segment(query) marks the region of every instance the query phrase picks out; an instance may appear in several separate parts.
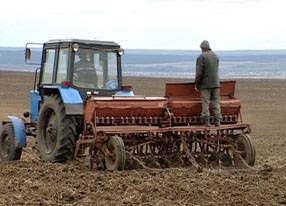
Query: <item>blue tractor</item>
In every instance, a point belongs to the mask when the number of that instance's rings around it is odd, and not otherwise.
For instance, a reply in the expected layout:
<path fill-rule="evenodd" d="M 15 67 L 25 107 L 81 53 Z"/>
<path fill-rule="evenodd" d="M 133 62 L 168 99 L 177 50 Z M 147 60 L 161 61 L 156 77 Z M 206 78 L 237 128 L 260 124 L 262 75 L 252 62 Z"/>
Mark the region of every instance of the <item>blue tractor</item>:
<path fill-rule="evenodd" d="M 34 88 L 30 93 L 30 111 L 24 113 L 24 117 L 9 116 L 10 121 L 2 122 L 0 137 L 0 160 L 5 161 L 18 160 L 21 158 L 22 148 L 26 146 L 26 136 L 32 136 L 37 137 L 37 143 L 39 152 L 42 160 L 52 162 L 62 162 L 74 158 L 75 142 L 83 127 L 84 104 L 87 97 L 91 95 L 106 96 L 119 95 L 129 96 L 134 94 L 130 89 L 122 89 L 121 57 L 124 52 L 117 43 L 104 41 L 75 39 L 60 39 L 58 40 L 51 40 L 42 44 L 42 48 L 40 68 L 36 69 L 35 76 Z M 26 62 L 29 62 L 34 54 L 30 48 L 31 44 L 26 44 L 25 55 Z"/>

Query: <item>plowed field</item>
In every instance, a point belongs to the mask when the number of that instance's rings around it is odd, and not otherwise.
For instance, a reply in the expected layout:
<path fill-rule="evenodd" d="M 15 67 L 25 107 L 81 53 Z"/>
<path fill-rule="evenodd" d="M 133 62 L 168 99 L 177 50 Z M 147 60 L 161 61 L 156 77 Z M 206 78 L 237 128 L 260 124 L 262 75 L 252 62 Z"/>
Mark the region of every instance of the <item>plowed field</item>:
<path fill-rule="evenodd" d="M 256 145 L 257 156 L 256 165 L 253 170 L 204 170 L 200 172 L 193 168 L 174 168 L 162 170 L 129 170 L 121 172 L 113 172 L 91 171 L 82 163 L 78 161 L 71 161 L 64 164 L 51 164 L 41 162 L 37 153 L 34 139 L 30 139 L 20 161 L 0 163 L 0 205 L 13 205 L 17 204 L 32 205 L 268 205 L 286 205 L 286 81 L 280 80 L 237 80 L 236 96 L 242 100 L 242 107 L 243 121 L 251 124 L 253 138 Z M 29 110 L 28 95 L 33 86 L 33 74 L 28 73 L 0 72 L 0 120 L 6 120 L 8 115 L 15 115 L 19 116 L 25 111 Z M 128 77 L 124 79 L 124 84 L 133 85 L 136 93 L 151 96 L 164 96 L 164 82 L 187 82 L 192 80 L 141 78 Z"/>

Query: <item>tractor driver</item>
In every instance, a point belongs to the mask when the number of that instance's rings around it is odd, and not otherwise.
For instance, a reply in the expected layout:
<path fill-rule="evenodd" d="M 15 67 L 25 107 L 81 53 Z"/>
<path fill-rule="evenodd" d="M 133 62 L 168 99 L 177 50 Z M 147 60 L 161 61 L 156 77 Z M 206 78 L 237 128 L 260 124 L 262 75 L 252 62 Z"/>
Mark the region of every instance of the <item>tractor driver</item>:
<path fill-rule="evenodd" d="M 97 85 L 97 78 L 96 69 L 94 65 L 94 60 L 91 51 L 84 50 L 80 50 L 75 54 L 74 67 L 74 73 L 73 77 L 74 81 L 85 84 L 93 84 Z"/>
<path fill-rule="evenodd" d="M 88 51 L 80 51 L 76 53 L 75 58 L 74 67 L 75 71 L 82 70 L 80 69 L 87 68 L 91 68 L 95 69 L 94 66 L 91 56 L 92 56 L 90 52 Z"/>

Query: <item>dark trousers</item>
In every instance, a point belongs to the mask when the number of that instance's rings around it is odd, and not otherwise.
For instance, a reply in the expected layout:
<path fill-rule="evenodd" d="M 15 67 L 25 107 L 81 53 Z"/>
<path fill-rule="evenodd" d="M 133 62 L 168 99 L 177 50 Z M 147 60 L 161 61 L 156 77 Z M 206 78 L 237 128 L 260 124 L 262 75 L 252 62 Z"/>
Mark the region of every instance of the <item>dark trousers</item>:
<path fill-rule="evenodd" d="M 201 91 L 202 103 L 202 111 L 201 116 L 204 118 L 210 118 L 210 113 L 209 108 L 210 104 L 211 104 L 214 114 L 215 119 L 217 120 L 221 120 L 221 116 L 220 99 L 220 88 L 214 88 L 210 89 L 203 89 L 199 91 Z"/>

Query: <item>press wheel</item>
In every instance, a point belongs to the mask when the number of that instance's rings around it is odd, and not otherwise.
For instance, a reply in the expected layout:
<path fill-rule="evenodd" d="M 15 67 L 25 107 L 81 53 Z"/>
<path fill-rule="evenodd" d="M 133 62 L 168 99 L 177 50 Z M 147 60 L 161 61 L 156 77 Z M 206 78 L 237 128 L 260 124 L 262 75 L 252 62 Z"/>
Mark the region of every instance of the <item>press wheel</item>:
<path fill-rule="evenodd" d="M 245 134 L 242 134 L 237 136 L 234 142 L 234 148 L 235 152 L 234 157 L 234 163 L 236 167 L 242 167 L 246 166 L 245 163 L 246 163 L 250 166 L 254 166 L 255 162 L 256 151 L 255 150 L 255 146 L 252 139 L 249 135 Z"/>
<path fill-rule="evenodd" d="M 117 136 L 113 136 L 109 138 L 109 139 L 105 144 L 103 147 L 104 147 L 104 152 L 105 166 L 106 170 L 110 171 L 119 170 L 124 170 L 125 167 L 126 155 L 124 144 L 124 143 L 121 137 Z"/>

